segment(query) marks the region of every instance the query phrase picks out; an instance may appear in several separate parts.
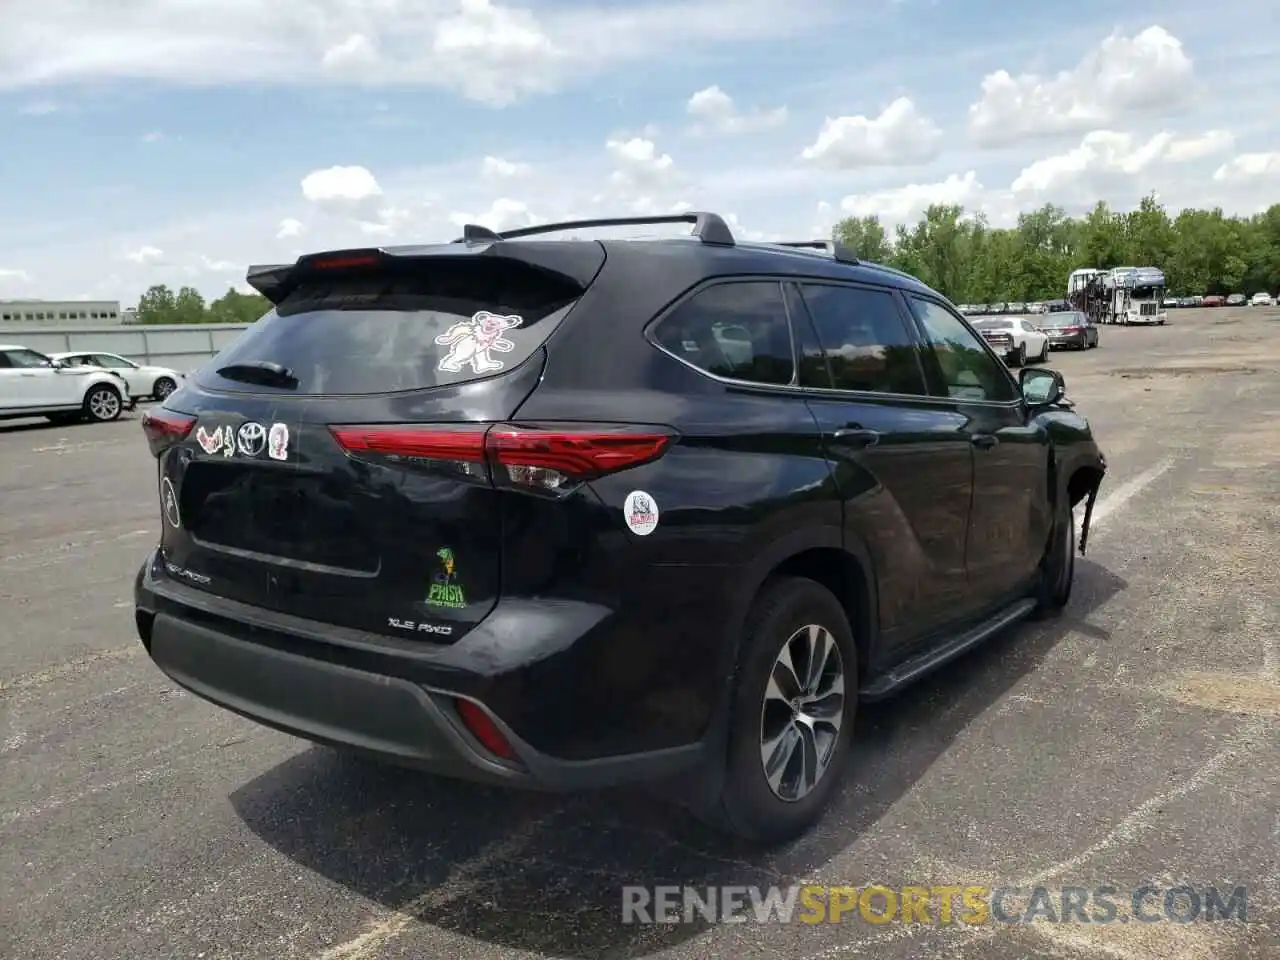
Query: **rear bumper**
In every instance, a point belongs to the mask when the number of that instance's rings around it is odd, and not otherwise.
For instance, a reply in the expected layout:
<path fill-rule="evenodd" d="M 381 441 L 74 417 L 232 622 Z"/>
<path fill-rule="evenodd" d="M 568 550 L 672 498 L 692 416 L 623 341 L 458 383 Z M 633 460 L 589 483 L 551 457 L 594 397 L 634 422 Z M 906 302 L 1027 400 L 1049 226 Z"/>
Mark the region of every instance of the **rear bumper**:
<path fill-rule="evenodd" d="M 1050 348 L 1084 347 L 1087 343 L 1086 334 L 1080 333 L 1067 336 L 1052 336 L 1048 339 Z"/>
<path fill-rule="evenodd" d="M 256 626 L 233 604 L 154 576 L 155 552 L 140 569 L 134 585 L 137 631 L 151 659 L 170 679 L 201 698 L 269 727 L 318 743 L 346 748 L 393 763 L 460 779 L 545 790 L 579 790 L 676 777 L 702 764 L 703 743 L 582 760 L 561 759 L 538 750 L 498 716 L 481 692 L 491 683 L 496 651 L 483 637 L 468 645 L 475 661 L 467 668 L 456 653 L 448 665 L 426 663 L 423 654 L 409 649 L 362 652 L 278 633 L 275 624 Z M 480 707 L 512 748 L 515 759 L 500 757 L 487 750 L 463 721 L 457 706 L 461 699 Z M 236 615 L 226 618 L 209 615 L 210 605 L 225 605 Z M 537 622 L 528 624 L 530 634 L 537 634 Z"/>

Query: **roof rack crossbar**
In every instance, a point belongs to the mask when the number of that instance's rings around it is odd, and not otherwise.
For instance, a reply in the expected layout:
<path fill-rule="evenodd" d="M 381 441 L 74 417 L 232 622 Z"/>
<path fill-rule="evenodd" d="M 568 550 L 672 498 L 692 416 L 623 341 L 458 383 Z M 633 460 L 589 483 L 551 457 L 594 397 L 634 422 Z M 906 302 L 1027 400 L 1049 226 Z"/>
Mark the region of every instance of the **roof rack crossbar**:
<path fill-rule="evenodd" d="M 724 246 L 736 246 L 736 241 L 729 226 L 721 215 L 709 212 L 687 212 L 676 214 L 563 221 L 515 229 L 498 233 L 479 226 L 471 225 L 464 226 L 464 236 L 455 242 L 492 242 L 498 240 L 508 240 L 571 229 L 676 223 L 693 223 L 692 234 L 706 244 Z"/>
<path fill-rule="evenodd" d="M 787 241 L 779 242 L 778 246 L 806 249 L 816 249 L 824 251 L 840 262 L 852 265 L 857 265 L 861 262 L 848 247 L 838 241 L 828 240 L 813 240 L 809 241 Z"/>

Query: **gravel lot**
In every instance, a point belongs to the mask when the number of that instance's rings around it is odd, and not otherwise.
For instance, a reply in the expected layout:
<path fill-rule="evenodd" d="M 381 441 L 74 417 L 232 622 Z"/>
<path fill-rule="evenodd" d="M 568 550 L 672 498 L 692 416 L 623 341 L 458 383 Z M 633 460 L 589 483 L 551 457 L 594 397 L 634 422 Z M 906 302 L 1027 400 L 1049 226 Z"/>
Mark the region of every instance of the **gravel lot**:
<path fill-rule="evenodd" d="M 570 798 L 509 794 L 361 764 L 249 723 L 178 691 L 146 658 L 132 626 L 131 577 L 160 528 L 153 473 L 136 414 L 109 426 L 0 425 L 0 909 L 0 957 L 68 960 L 178 958 L 623 958 L 887 958 L 1201 960 L 1280 956 L 1280 379 L 1280 309 L 1176 310 L 1167 328 L 1103 328 L 1100 350 L 1052 355 L 1112 464 L 1070 607 L 1060 621 L 1019 627 L 893 701 L 864 711 L 855 749 L 857 770 L 819 831 L 768 857 L 729 848 L 670 808 L 632 792 Z M 1247 886 L 1250 923 L 962 925 L 624 925 L 619 922 L 622 884 L 829 884 L 1174 885 Z"/>

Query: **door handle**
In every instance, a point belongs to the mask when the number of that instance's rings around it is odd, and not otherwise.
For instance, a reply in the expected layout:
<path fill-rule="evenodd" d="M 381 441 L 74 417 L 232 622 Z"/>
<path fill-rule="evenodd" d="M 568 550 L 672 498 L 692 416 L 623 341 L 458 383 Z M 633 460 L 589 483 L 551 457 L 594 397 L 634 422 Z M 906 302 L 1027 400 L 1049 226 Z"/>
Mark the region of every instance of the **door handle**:
<path fill-rule="evenodd" d="M 868 447 L 876 445 L 879 441 L 881 435 L 878 431 L 856 427 L 847 427 L 833 431 L 833 439 L 842 445 L 856 447 Z"/>
<path fill-rule="evenodd" d="M 989 434 L 979 434 L 972 436 L 971 441 L 973 445 L 981 449 L 989 449 L 993 448 L 999 443 L 999 439 L 995 435 Z"/>

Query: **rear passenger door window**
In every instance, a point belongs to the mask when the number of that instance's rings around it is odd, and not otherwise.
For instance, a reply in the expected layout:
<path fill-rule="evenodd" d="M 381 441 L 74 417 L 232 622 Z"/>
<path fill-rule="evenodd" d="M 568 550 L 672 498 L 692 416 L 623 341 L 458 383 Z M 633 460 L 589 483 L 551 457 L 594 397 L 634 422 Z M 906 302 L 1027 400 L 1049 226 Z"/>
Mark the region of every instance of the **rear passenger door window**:
<path fill-rule="evenodd" d="M 809 386 L 833 386 L 838 390 L 924 396 L 927 390 L 918 350 L 893 293 L 885 290 L 820 283 L 801 284 L 802 294 L 830 369 L 831 383 L 803 383 Z M 813 372 L 820 377 L 820 371 L 816 367 Z"/>
<path fill-rule="evenodd" d="M 664 349 L 693 366 L 715 376 L 742 381 L 785 386 L 793 382 L 794 368 L 790 329 L 780 283 L 773 281 L 739 281 L 713 285 L 696 293 L 661 321 L 654 333 L 654 338 Z"/>
<path fill-rule="evenodd" d="M 924 332 L 930 348 L 929 352 L 940 383 L 949 397 L 966 400 L 1008 402 L 1018 397 L 1016 386 L 1002 363 L 992 356 L 979 336 L 971 331 L 958 316 L 937 303 L 911 296 L 908 301 Z"/>

